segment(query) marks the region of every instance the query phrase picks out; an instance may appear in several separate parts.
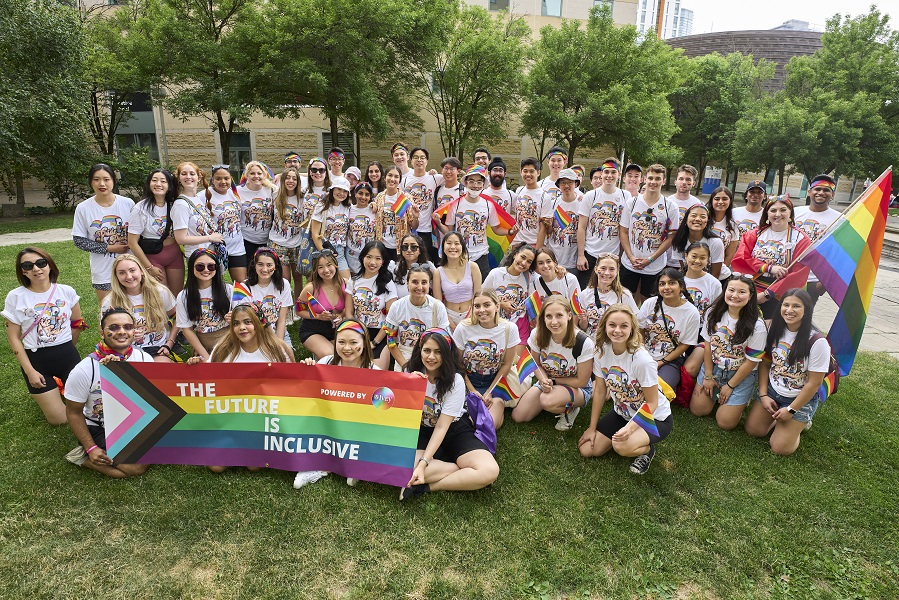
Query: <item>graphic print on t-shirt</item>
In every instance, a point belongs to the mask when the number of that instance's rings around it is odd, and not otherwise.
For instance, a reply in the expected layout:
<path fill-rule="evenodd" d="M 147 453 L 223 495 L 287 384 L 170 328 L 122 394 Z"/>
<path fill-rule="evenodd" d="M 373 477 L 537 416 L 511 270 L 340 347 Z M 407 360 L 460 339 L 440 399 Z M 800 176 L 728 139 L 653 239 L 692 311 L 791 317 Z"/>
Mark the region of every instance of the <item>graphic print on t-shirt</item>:
<path fill-rule="evenodd" d="M 455 223 L 456 230 L 465 238 L 466 245 L 469 249 L 475 246 L 483 245 L 486 241 L 486 232 L 488 213 L 482 213 L 476 210 L 466 210 L 457 213 Z"/>
<path fill-rule="evenodd" d="M 638 252 L 653 251 L 660 245 L 663 232 L 667 225 L 664 215 L 660 218 L 654 214 L 654 210 L 651 206 L 646 212 L 639 212 L 634 214 L 630 230 L 631 242 Z"/>
<path fill-rule="evenodd" d="M 745 357 L 743 345 L 738 345 L 736 349 L 733 346 L 732 342 L 735 332 L 725 325 L 719 324 L 711 339 L 713 358 L 714 362 L 719 365 L 723 363 L 725 370 L 732 370 L 738 368 Z"/>
<path fill-rule="evenodd" d="M 772 348 L 771 354 L 772 362 L 770 373 L 770 379 L 780 384 L 783 388 L 795 390 L 801 390 L 805 383 L 807 378 L 807 374 L 805 364 L 806 360 L 798 359 L 794 365 L 789 365 L 788 358 L 792 345 L 782 340 Z"/>
<path fill-rule="evenodd" d="M 353 292 L 353 305 L 358 319 L 367 327 L 380 327 L 382 312 L 380 308 L 380 300 L 373 290 L 366 287 L 356 286 Z"/>
<path fill-rule="evenodd" d="M 256 231 L 265 231 L 270 229 L 272 217 L 271 202 L 270 198 L 260 197 L 255 197 L 249 203 L 245 202 L 243 204 L 248 205 L 245 211 L 245 221 L 244 226 L 252 229 Z"/>
<path fill-rule="evenodd" d="M 53 300 L 49 303 L 39 303 L 34 306 L 34 314 L 40 315 L 40 321 L 37 327 L 38 339 L 44 343 L 53 343 L 65 328 L 70 326 L 69 319 L 69 312 L 65 310 L 66 304 L 65 300 L 61 299 Z"/>
<path fill-rule="evenodd" d="M 123 244 L 127 244 L 127 228 L 121 217 L 114 215 L 107 215 L 99 219 L 92 221 L 90 228 L 96 228 L 94 235 L 94 241 L 112 245 Z"/>
<path fill-rule="evenodd" d="M 671 330 L 672 335 L 679 339 L 682 333 L 674 327 L 676 324 L 670 315 L 664 315 L 664 324 L 660 313 L 654 316 L 646 330 L 646 347 L 653 356 L 664 356 L 670 353 L 676 347 L 669 335 L 668 330 Z"/>
<path fill-rule="evenodd" d="M 633 415 L 639 410 L 644 401 L 643 390 L 638 380 L 629 378 L 628 374 L 618 366 L 603 367 L 601 371 L 606 384 L 616 405 L 616 411 L 620 414 L 626 414 Z"/>
<path fill-rule="evenodd" d="M 753 257 L 770 264 L 777 264 L 782 265 L 786 262 L 783 257 L 785 253 L 785 244 L 777 240 L 766 240 L 758 239 L 752 253 Z"/>
<path fill-rule="evenodd" d="M 496 372 L 502 359 L 503 354 L 498 350 L 496 342 L 490 339 L 481 339 L 476 340 L 471 340 L 467 342 L 462 350 L 464 363 L 470 372 L 474 372 L 483 375 L 489 375 Z"/>
<path fill-rule="evenodd" d="M 399 323 L 399 345 L 408 347 L 412 347 L 426 329 L 425 323 L 417 318 L 413 318 L 410 320 L 404 320 Z"/>
<path fill-rule="evenodd" d="M 569 366 L 568 362 L 566 357 L 558 353 L 548 353 L 544 350 L 540 350 L 540 359 L 541 365 L 551 378 L 572 377 L 577 375 L 577 364 Z"/>
<path fill-rule="evenodd" d="M 587 226 L 587 236 L 590 237 L 605 240 L 618 236 L 618 231 L 622 208 L 617 202 L 607 200 L 597 207 L 596 203 L 591 211 Z"/>

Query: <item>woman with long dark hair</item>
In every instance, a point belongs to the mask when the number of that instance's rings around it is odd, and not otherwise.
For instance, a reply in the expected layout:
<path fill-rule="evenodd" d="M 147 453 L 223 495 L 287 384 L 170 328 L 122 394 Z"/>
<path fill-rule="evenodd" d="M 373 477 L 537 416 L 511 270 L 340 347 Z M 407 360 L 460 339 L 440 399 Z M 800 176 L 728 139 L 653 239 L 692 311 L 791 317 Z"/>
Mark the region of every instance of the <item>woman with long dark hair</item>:
<path fill-rule="evenodd" d="M 369 241 L 362 249 L 360 255 L 362 264 L 359 270 L 349 282 L 349 289 L 352 295 L 355 318 L 365 325 L 373 350 L 375 363 L 382 369 L 387 369 L 390 356 L 387 350 L 387 334 L 384 328 L 385 318 L 397 297 L 397 290 L 384 259 L 387 250 L 380 241 Z"/>
<path fill-rule="evenodd" d="M 226 318 L 231 309 L 232 286 L 223 282 L 219 264 L 213 251 L 201 248 L 195 251 L 188 259 L 186 288 L 178 295 L 176 310 L 176 324 L 199 357 L 205 361 L 209 359 L 209 354 L 218 342 L 227 332 L 228 325 Z"/>

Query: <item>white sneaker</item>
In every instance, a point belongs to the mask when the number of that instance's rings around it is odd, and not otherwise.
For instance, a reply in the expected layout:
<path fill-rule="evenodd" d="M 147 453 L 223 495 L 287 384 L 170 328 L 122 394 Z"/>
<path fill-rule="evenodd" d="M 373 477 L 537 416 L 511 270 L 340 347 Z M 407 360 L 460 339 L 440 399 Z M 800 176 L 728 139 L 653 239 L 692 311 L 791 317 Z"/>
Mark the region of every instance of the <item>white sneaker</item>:
<path fill-rule="evenodd" d="M 802 430 L 802 432 L 806 432 L 811 429 L 813 421 L 811 420 L 809 420 L 805 425 Z"/>
<path fill-rule="evenodd" d="M 295 489 L 299 489 L 308 484 L 316 482 L 329 474 L 325 471 L 302 471 L 297 473 L 293 484 Z"/>
<path fill-rule="evenodd" d="M 75 465 L 80 466 L 88 460 L 88 456 L 83 447 L 79 444 L 78 446 L 74 448 L 70 451 L 64 456 L 66 460 Z"/>
<path fill-rule="evenodd" d="M 569 411 L 558 416 L 558 420 L 554 428 L 559 431 L 568 431 L 572 428 L 575 419 L 578 415 L 580 411 L 580 407 L 572 407 Z"/>
<path fill-rule="evenodd" d="M 348 477 L 346 480 L 347 485 L 351 487 L 355 487 L 359 482 L 360 481 L 358 478 L 354 478 Z"/>

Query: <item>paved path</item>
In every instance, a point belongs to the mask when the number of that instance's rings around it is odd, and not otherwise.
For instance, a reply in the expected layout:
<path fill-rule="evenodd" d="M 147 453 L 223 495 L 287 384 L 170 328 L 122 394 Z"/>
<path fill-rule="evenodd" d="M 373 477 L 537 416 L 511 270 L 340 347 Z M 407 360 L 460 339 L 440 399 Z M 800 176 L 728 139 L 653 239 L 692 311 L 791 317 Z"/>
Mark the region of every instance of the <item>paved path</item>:
<path fill-rule="evenodd" d="M 879 268 L 873 296 L 864 334 L 859 347 L 864 350 L 885 352 L 899 360 L 899 260 L 883 257 Z M 8 246 L 45 243 L 71 240 L 71 229 L 50 229 L 33 233 L 16 233 L 0 235 L 0 246 Z M 826 294 L 818 302 L 815 312 L 815 324 L 825 329 L 829 328 L 837 312 L 836 304 Z"/>

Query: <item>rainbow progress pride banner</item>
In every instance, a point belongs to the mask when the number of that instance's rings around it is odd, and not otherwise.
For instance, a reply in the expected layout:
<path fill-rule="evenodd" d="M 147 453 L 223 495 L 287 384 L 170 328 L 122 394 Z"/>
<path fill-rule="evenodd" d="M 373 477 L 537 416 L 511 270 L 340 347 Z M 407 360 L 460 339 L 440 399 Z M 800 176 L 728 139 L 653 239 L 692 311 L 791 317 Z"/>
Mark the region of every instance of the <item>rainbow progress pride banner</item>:
<path fill-rule="evenodd" d="M 292 471 L 325 470 L 349 477 L 396 486 L 406 486 L 412 474 L 427 380 L 418 376 L 387 371 L 284 363 L 222 363 L 191 365 L 115 362 L 100 367 L 101 385 L 108 455 L 121 463 L 205 465 L 266 467 Z"/>

